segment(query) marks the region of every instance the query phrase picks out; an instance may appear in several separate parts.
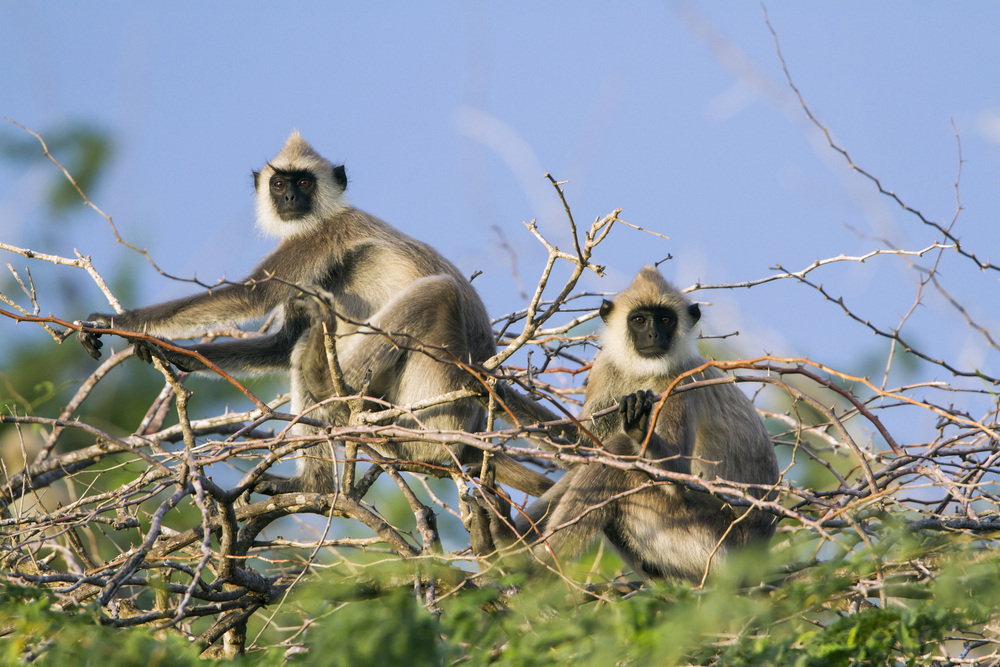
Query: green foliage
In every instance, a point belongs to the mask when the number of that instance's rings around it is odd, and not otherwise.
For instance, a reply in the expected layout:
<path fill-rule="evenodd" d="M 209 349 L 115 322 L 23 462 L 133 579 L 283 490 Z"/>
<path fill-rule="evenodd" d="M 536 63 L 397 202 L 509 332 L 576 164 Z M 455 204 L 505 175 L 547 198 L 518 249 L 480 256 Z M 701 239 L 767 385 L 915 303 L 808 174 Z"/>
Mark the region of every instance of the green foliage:
<path fill-rule="evenodd" d="M 979 635 L 1000 604 L 999 555 L 958 540 L 909 538 L 884 541 L 881 550 L 858 549 L 784 577 L 775 573 L 776 563 L 758 553 L 703 589 L 676 582 L 649 585 L 625 598 L 595 597 L 560 579 L 518 579 L 516 591 L 487 583 L 450 592 L 438 585 L 439 600 L 431 610 L 413 590 L 414 570 L 398 562 L 368 567 L 363 587 L 356 574 L 331 575 L 302 587 L 282 611 L 292 617 L 312 619 L 305 634 L 298 637 L 304 650 L 285 656 L 279 647 L 250 653 L 243 659 L 253 664 L 357 665 L 491 665 L 516 667 L 707 664 L 733 666 L 772 665 L 819 667 L 846 665 L 930 665 L 945 637 Z M 0 645 L 0 659 L 7 665 L 32 656 L 41 665 L 207 664 L 198 658 L 198 649 L 172 630 L 155 635 L 147 629 L 118 630 L 103 626 L 90 608 L 57 609 L 57 598 L 46 590 L 8 586 L 0 590 L 0 627 L 10 630 Z M 883 602 L 871 591 L 873 605 L 851 614 L 841 608 L 840 602 L 856 594 L 858 580 L 872 580 L 879 568 L 883 573 L 886 589 L 896 595 Z M 937 564 L 931 578 L 901 568 L 909 558 Z M 767 583 L 747 589 L 744 583 L 755 579 Z"/>
<path fill-rule="evenodd" d="M 310 614 L 321 618 L 310 628 L 306 642 L 310 652 L 296 658 L 302 664 L 333 665 L 403 664 L 414 665 L 500 665 L 539 667 L 569 665 L 791 665 L 802 667 L 845 665 L 927 665 L 944 637 L 963 632 L 976 632 L 1000 602 L 997 557 L 965 548 L 961 543 L 933 544 L 942 564 L 933 581 L 893 589 L 901 595 L 910 590 L 930 592 L 917 601 L 900 597 L 851 614 L 840 610 L 838 602 L 852 595 L 857 580 L 898 559 L 904 551 L 918 558 L 912 541 L 887 555 L 859 550 L 751 592 L 737 587 L 736 581 L 752 574 L 750 565 L 735 577 L 715 581 L 703 591 L 686 584 L 663 583 L 615 601 L 593 601 L 559 580 L 521 582 L 521 591 L 501 605 L 499 588 L 489 587 L 460 591 L 441 600 L 435 615 L 405 585 L 374 599 L 351 603 L 343 585 L 310 588 L 304 603 Z"/>
<path fill-rule="evenodd" d="M 398 590 L 384 598 L 351 604 L 336 613 L 330 614 L 309 631 L 310 651 L 292 663 L 322 667 L 372 665 L 428 665 L 441 664 L 444 646 L 438 642 L 439 625 L 411 593 L 405 590 Z"/>
<path fill-rule="evenodd" d="M 725 665 L 750 665 L 773 664 L 815 667 L 851 664 L 875 666 L 889 664 L 890 658 L 899 657 L 908 665 L 924 664 L 921 660 L 948 631 L 966 620 L 965 615 L 955 610 L 930 608 L 922 606 L 912 611 L 896 607 L 887 609 L 871 608 L 837 620 L 825 628 L 777 638 L 759 637 L 741 643 L 726 657 Z"/>
<path fill-rule="evenodd" d="M 0 660 L 5 664 L 19 664 L 28 659 L 38 666 L 56 665 L 60 667 L 101 666 L 208 665 L 213 663 L 199 659 L 199 649 L 176 634 L 166 633 L 157 637 L 147 629 L 120 630 L 100 625 L 94 614 L 81 610 L 57 611 L 55 595 L 38 589 L 5 585 L 0 591 L 0 626 L 10 630 L 0 645 Z"/>

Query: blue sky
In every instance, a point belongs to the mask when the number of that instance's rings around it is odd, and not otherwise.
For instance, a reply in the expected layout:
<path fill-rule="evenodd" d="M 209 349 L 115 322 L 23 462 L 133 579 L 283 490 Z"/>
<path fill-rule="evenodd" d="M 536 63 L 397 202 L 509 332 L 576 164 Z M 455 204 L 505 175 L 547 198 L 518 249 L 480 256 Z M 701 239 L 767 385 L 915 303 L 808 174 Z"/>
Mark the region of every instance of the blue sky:
<path fill-rule="evenodd" d="M 584 288 L 619 291 L 643 264 L 674 256 L 660 268 L 681 286 L 762 278 L 777 264 L 795 271 L 828 256 L 861 254 L 885 246 L 860 234 L 884 238 L 902 249 L 920 249 L 940 239 L 850 170 L 806 118 L 787 85 L 761 7 L 757 2 L 629 3 L 126 3 L 0 2 L 0 113 L 44 134 L 76 122 L 92 123 L 112 133 L 116 160 L 92 195 L 130 242 L 147 247 L 167 272 L 204 279 L 238 278 L 272 245 L 253 230 L 251 171 L 276 153 L 295 127 L 323 154 L 347 165 L 352 203 L 431 244 L 471 275 L 494 316 L 523 307 L 502 239 L 517 253 L 517 271 L 530 288 L 538 278 L 546 252 L 520 223 L 534 218 L 550 240 L 568 248 L 565 219 L 544 172 L 563 180 L 577 220 L 585 224 L 621 206 L 623 219 L 671 237 L 669 242 L 621 227 L 598 250 L 594 260 L 608 266 L 607 278 L 587 277 Z M 971 250 L 997 261 L 1000 236 L 1000 5 L 986 3 L 872 2 L 767 2 L 767 10 L 792 76 L 814 113 L 856 162 L 932 220 L 951 223 L 959 164 L 956 129 L 962 146 L 961 214 L 954 230 Z M 804 355 L 849 370 L 888 346 L 809 288 L 784 281 L 747 290 L 702 292 L 705 333 L 742 332 L 733 342 L 743 354 Z M 104 220 L 84 209 L 52 222 L 42 201 L 54 167 L 0 162 L 0 241 L 69 257 L 76 247 L 110 275 L 127 256 Z M 918 275 L 899 257 L 880 257 L 863 264 L 834 264 L 811 275 L 865 318 L 890 329 L 913 304 Z M 1000 356 L 939 293 L 929 293 L 903 332 L 930 354 L 1000 375 Z M 942 263 L 942 281 L 978 324 L 1000 332 L 998 277 L 948 253 Z M 143 304 L 187 293 L 190 286 L 167 281 L 133 258 L 131 265 Z M 73 319 L 107 306 L 89 284 L 70 306 L 42 296 L 42 309 Z M 40 330 L 0 323 L 0 338 L 43 335 Z M 39 284 L 69 269 L 32 264 Z M 951 379 L 946 372 L 927 367 L 921 379 Z M 20 130 L 4 122 L 0 134 L 18 138 Z"/>

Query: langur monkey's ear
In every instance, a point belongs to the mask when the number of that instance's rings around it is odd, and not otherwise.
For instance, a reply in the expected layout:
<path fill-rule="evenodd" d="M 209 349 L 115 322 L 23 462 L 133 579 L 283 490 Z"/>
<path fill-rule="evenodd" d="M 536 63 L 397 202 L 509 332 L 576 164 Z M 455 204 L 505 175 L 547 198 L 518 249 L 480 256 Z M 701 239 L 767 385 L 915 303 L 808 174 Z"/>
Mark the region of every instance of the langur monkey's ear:
<path fill-rule="evenodd" d="M 610 323 L 608 321 L 611 314 L 614 309 L 614 303 L 606 299 L 602 301 L 599 312 L 601 318 L 606 325 Z"/>

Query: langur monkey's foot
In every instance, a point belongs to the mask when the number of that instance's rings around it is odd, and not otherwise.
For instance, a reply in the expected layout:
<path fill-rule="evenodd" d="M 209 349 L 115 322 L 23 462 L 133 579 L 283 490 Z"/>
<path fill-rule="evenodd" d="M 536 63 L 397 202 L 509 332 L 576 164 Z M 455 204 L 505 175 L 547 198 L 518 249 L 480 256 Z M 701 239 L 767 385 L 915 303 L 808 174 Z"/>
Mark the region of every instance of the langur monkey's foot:
<path fill-rule="evenodd" d="M 470 534 L 470 542 L 473 553 L 481 557 L 494 555 L 501 549 L 507 546 L 504 534 L 513 523 L 511 519 L 511 506 L 507 499 L 481 486 L 470 493 L 463 494 L 462 498 L 469 508 L 469 515 L 462 520 Z"/>

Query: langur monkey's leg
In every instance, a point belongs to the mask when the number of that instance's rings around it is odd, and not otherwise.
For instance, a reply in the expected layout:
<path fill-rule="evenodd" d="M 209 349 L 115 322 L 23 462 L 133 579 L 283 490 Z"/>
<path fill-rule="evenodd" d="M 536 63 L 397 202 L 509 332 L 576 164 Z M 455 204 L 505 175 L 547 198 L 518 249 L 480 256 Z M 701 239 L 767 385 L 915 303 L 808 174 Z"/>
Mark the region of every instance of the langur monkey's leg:
<path fill-rule="evenodd" d="M 335 340 L 339 363 L 347 386 L 357 389 L 366 373 L 371 372 L 369 394 L 398 405 L 444 393 L 461 383 L 448 385 L 453 365 L 438 362 L 415 350 L 421 343 L 445 346 L 459 358 L 467 360 L 464 325 L 458 288 L 452 276 L 441 275 L 417 279 L 392 299 L 370 319 L 369 326 Z M 325 321 L 331 333 L 340 328 L 329 309 L 304 300 L 297 307 L 312 314 L 311 330 L 296 343 L 291 362 L 292 413 L 299 414 L 317 402 L 335 395 L 327 361 L 322 328 Z M 266 473 L 257 484 L 255 490 L 268 495 L 305 491 L 332 493 L 335 489 L 333 452 L 326 442 L 312 447 L 299 462 L 296 477 L 290 478 Z M 468 418 L 459 405 L 440 412 L 430 427 L 469 429 Z M 341 401 L 308 413 L 315 418 L 346 425 L 349 412 Z M 299 424 L 292 428 L 295 434 L 308 435 L 316 432 L 315 427 Z M 446 356 L 441 350 L 428 350 L 432 354 Z M 414 378 L 417 367 L 423 372 Z M 448 326 L 456 332 L 448 336 Z M 417 385 L 422 376 L 423 387 Z M 348 324 L 349 331 L 356 325 Z"/>
<path fill-rule="evenodd" d="M 569 470 L 549 489 L 520 513 L 515 521 L 511 516 L 511 505 L 505 498 L 486 488 L 478 489 L 464 497 L 470 509 L 470 515 L 466 526 L 470 533 L 470 541 L 473 553 L 479 556 L 494 556 L 501 550 L 508 549 L 518 543 L 520 547 L 532 545 L 546 530 L 551 515 L 572 483 L 579 470 L 574 468 Z M 522 553 L 514 558 L 519 567 L 530 569 L 532 558 Z"/>
<path fill-rule="evenodd" d="M 470 383 L 469 373 L 456 362 L 470 364 L 461 291 L 451 275 L 437 275 L 417 279 L 393 298 L 369 320 L 369 325 L 336 339 L 337 355 L 347 385 L 357 389 L 366 373 L 371 372 L 369 394 L 397 405 L 403 405 L 447 393 Z M 293 411 L 300 412 L 314 403 L 334 395 L 322 334 L 322 321 L 332 322 L 328 315 L 314 316 L 311 333 L 301 339 L 292 356 Z M 475 398 L 470 398 L 417 411 L 416 417 L 427 429 L 478 432 L 484 427 L 484 415 Z M 498 481 L 539 496 L 553 484 L 549 479 L 522 466 L 505 455 L 493 456 Z M 439 446 L 428 443 L 410 442 L 382 446 L 382 454 L 408 460 L 451 462 L 450 453 L 427 456 L 427 448 Z M 331 464 L 321 459 L 307 457 L 301 460 L 299 475 L 305 483 L 313 485 L 328 478 L 331 490 L 333 484 Z M 294 481 L 269 475 L 265 484 L 258 484 L 257 490 L 263 493 L 310 490 L 294 488 Z M 481 450 L 460 445 L 456 452 L 460 463 L 474 465 L 482 461 Z M 344 423 L 343 405 L 314 412 L 318 418 Z M 314 429 L 299 424 L 296 431 L 308 433 Z M 398 422 L 405 426 L 414 426 L 413 420 L 403 418 Z M 323 445 L 324 457 L 332 457 L 329 446 Z"/>
<path fill-rule="evenodd" d="M 513 523 L 509 516 L 509 505 L 502 499 L 490 493 L 479 493 L 470 504 L 473 513 L 470 529 L 473 552 L 485 557 L 496 551 L 513 547 L 531 547 L 532 556 L 522 553 L 514 557 L 515 566 L 531 570 L 537 567 L 537 562 L 551 565 L 555 560 L 557 568 L 577 555 L 605 529 L 616 513 L 614 503 L 607 503 L 608 497 L 626 490 L 624 472 L 598 464 L 573 467 L 550 489 L 531 505 Z M 534 544 L 551 529 L 556 530 L 541 543 Z"/>
<path fill-rule="evenodd" d="M 474 499 L 476 507 L 470 518 L 473 550 L 480 556 L 511 546 L 520 540 L 533 547 L 534 560 L 549 565 L 574 558 L 601 532 L 623 558 L 642 576 L 690 576 L 689 562 L 705 562 L 706 531 L 695 521 L 683 488 L 672 484 L 651 485 L 650 477 L 642 471 L 626 470 L 596 462 L 572 466 L 559 481 L 519 516 L 512 531 L 506 507 L 484 492 Z M 690 424 L 684 419 L 685 398 L 676 397 L 667 402 L 661 415 L 662 436 L 654 432 L 649 434 L 650 417 L 654 404 L 650 392 L 639 391 L 619 399 L 620 431 L 606 438 L 602 444 L 607 453 L 619 457 L 633 457 L 641 454 L 643 441 L 649 435 L 650 441 L 643 460 L 669 472 L 690 473 L 689 453 L 694 435 Z M 540 537 L 545 537 L 544 543 L 536 544 Z"/>
<path fill-rule="evenodd" d="M 560 571 L 581 553 L 601 532 L 627 564 L 641 577 L 676 577 L 699 580 L 726 526 L 720 521 L 718 507 L 703 504 L 703 497 L 671 484 L 641 488 L 651 482 L 646 474 L 594 463 L 573 467 L 547 492 L 518 517 L 512 531 L 507 505 L 491 494 L 483 494 L 469 504 L 473 512 L 470 530 L 473 552 L 481 556 L 488 556 L 499 550 L 515 547 L 531 547 L 531 555 L 521 553 L 513 556 L 514 567 L 532 571 L 543 565 Z M 731 544 L 727 540 L 717 552 L 713 567 L 729 553 Z M 540 544 L 538 538 L 554 531 Z"/>
<path fill-rule="evenodd" d="M 450 392 L 474 382 L 468 371 L 458 364 L 471 365 L 461 291 L 454 278 L 447 274 L 418 279 L 393 299 L 370 320 L 371 327 L 395 334 L 392 341 L 387 335 L 358 332 L 337 341 L 338 356 L 348 384 L 356 387 L 369 368 L 372 373 L 370 392 L 400 406 Z M 478 432 L 485 428 L 485 415 L 476 398 L 468 398 L 417 411 L 416 417 L 427 429 Z M 537 497 L 553 486 L 548 478 L 521 465 L 505 454 L 497 454 L 490 458 L 498 481 Z M 385 453 L 402 459 L 435 460 L 426 455 L 427 448 L 437 446 L 426 443 L 412 442 L 394 445 L 394 450 Z M 470 446 L 460 446 L 455 450 L 460 463 L 475 468 L 482 463 L 482 451 Z M 437 461 L 451 462 L 451 456 L 443 452 Z M 414 426 L 413 420 L 404 418 L 398 422 L 405 426 Z"/>

